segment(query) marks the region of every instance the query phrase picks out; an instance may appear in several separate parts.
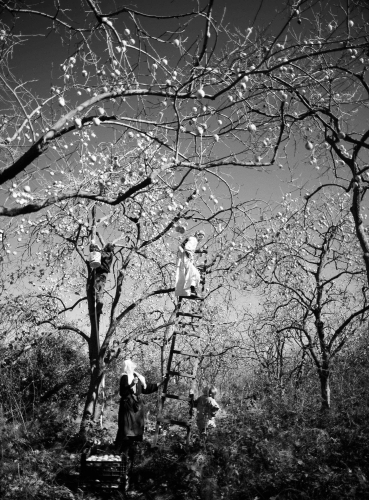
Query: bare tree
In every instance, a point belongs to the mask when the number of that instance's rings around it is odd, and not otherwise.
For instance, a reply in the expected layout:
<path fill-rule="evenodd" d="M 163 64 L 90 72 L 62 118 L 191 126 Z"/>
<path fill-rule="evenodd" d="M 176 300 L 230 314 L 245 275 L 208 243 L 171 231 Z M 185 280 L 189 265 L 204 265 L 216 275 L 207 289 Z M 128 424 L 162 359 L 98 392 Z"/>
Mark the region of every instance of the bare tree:
<path fill-rule="evenodd" d="M 0 27 L 1 57 L 0 91 L 3 109 L 0 133 L 1 169 L 0 173 L 1 219 L 11 221 L 2 237 L 2 259 L 7 263 L 23 244 L 50 268 L 50 283 L 42 285 L 51 297 L 57 288 L 55 318 L 80 304 L 65 305 L 61 294 L 74 287 L 78 292 L 87 279 L 90 333 L 75 325 L 67 326 L 87 341 L 90 351 L 92 377 L 83 423 L 95 414 L 96 399 L 104 370 L 104 359 L 118 324 L 142 303 L 172 290 L 172 269 L 163 239 L 176 228 L 180 233 L 200 223 L 208 223 L 218 256 L 209 263 L 209 270 L 216 269 L 215 280 L 236 269 L 237 261 L 226 229 L 237 236 L 237 214 L 247 215 L 247 209 L 230 174 L 236 169 L 267 169 L 291 153 L 293 144 L 303 137 L 313 168 L 323 156 L 332 163 L 336 155 L 352 170 L 343 188 L 353 192 L 353 214 L 362 247 L 368 255 L 360 208 L 365 189 L 361 175 L 367 168 L 356 160 L 365 149 L 366 131 L 357 139 L 359 120 L 352 121 L 352 132 L 347 131 L 358 106 L 366 102 L 365 70 L 367 61 L 367 27 L 364 10 L 354 2 L 344 9 L 325 10 L 328 2 L 298 1 L 291 7 L 288 1 L 270 24 L 249 26 L 232 30 L 214 17 L 214 0 L 198 4 L 193 10 L 166 15 L 152 15 L 124 6 L 117 9 L 114 2 L 85 0 L 68 11 L 63 1 L 40 10 L 22 1 L 0 1 L 0 11 L 8 21 Z M 22 80 L 13 65 L 19 51 L 27 50 L 26 39 L 19 28 L 25 18 L 38 21 L 40 37 L 53 28 L 65 44 L 55 50 L 58 63 L 50 94 L 45 95 L 44 86 Z M 114 283 L 106 335 L 99 348 L 99 319 L 96 315 L 94 278 L 84 250 L 97 230 L 105 241 L 121 243 L 112 272 Z M 139 284 L 136 295 L 121 308 L 121 300 L 134 280 Z M 353 146 L 352 159 L 338 146 L 343 139 Z M 65 266 L 66 259 L 78 259 L 77 268 Z M 335 167 L 325 174 L 338 184 Z M 66 324 L 54 323 L 58 329 L 67 328 Z M 78 6 L 87 10 L 81 17 Z M 17 216 L 30 216 L 21 222 Z M 332 157 L 327 156 L 326 142 Z"/>
<path fill-rule="evenodd" d="M 177 23 L 161 36 L 155 36 L 155 23 L 163 23 L 163 16 L 151 16 L 126 7 L 115 9 L 109 4 L 86 0 L 87 11 L 80 28 L 75 27 L 72 14 L 64 10 L 62 1 L 56 10 L 51 6 L 45 11 L 30 8 L 23 2 L 1 2 L 0 7 L 14 26 L 3 29 L 2 98 L 5 105 L 1 133 L 3 164 L 0 180 L 4 195 L 1 216 L 35 212 L 53 204 L 77 197 L 117 205 L 148 186 L 163 166 L 175 172 L 181 171 L 198 177 L 209 173 L 227 185 L 226 174 L 230 167 L 261 168 L 275 163 L 281 147 L 287 145 L 298 129 L 303 136 L 315 118 L 333 115 L 338 102 L 335 96 L 351 80 L 363 86 L 366 56 L 366 25 L 354 3 L 345 11 L 326 13 L 322 24 L 325 1 L 317 6 L 310 1 L 297 2 L 292 9 L 287 5 L 272 24 L 264 27 L 251 26 L 233 33 L 213 18 L 213 0 L 192 12 L 177 13 L 167 19 Z M 21 81 L 9 68 L 9 56 L 22 49 L 22 37 L 17 35 L 17 24 L 25 15 L 40 22 L 40 36 L 52 26 L 64 39 L 71 41 L 69 53 L 61 56 L 59 73 L 48 97 L 37 97 L 32 91 L 32 85 Z M 151 147 L 140 174 L 122 188 L 102 190 L 99 182 L 91 183 L 90 173 L 97 173 L 101 157 L 111 153 L 101 142 L 101 129 L 113 130 L 115 139 L 124 137 L 136 142 L 139 133 L 139 148 Z M 341 132 L 341 119 L 338 115 L 326 128 L 334 143 Z M 195 37 L 186 31 L 191 24 L 202 21 L 202 29 Z M 354 105 L 361 101 L 358 92 L 352 92 L 350 102 Z M 322 109 L 325 98 L 331 103 L 327 112 Z M 103 185 L 110 181 L 106 177 L 100 180 Z M 8 185 L 16 179 L 16 186 Z M 80 163 L 80 172 L 74 167 Z"/>
<path fill-rule="evenodd" d="M 264 295 L 260 310 L 256 313 L 256 328 L 251 335 L 256 335 L 258 331 L 283 344 L 286 353 L 280 352 L 277 356 L 277 373 L 281 368 L 281 361 L 298 348 L 309 355 L 316 367 L 320 382 L 321 389 L 322 409 L 329 409 L 331 402 L 329 380 L 334 358 L 348 341 L 354 338 L 356 332 L 367 322 L 369 307 L 367 301 L 365 269 L 358 258 L 360 248 L 355 236 L 355 229 L 348 210 L 349 199 L 339 201 L 335 195 L 326 194 L 324 198 L 304 211 L 300 202 L 287 197 L 275 218 L 265 223 L 261 232 L 260 251 L 256 254 L 253 269 L 255 275 L 253 283 L 260 287 Z"/>
<path fill-rule="evenodd" d="M 114 342 L 124 348 L 131 339 L 149 343 L 168 326 L 174 324 L 162 314 L 145 321 L 149 315 L 162 311 L 169 300 L 169 307 L 174 308 L 173 301 L 165 298 L 173 292 L 176 252 L 185 231 L 202 224 L 208 232 L 208 242 L 211 250 L 213 235 L 221 231 L 219 224 L 231 233 L 243 217 L 248 204 L 240 203 L 227 209 L 220 207 L 214 210 L 208 206 L 208 192 L 211 188 L 206 181 L 194 191 L 194 183 L 163 172 L 149 189 L 133 194 L 127 202 L 114 207 L 93 201 L 62 205 L 56 204 L 46 212 L 25 220 L 22 225 L 30 229 L 27 234 L 18 228 L 15 232 L 23 246 L 17 269 L 23 273 L 21 296 L 28 290 L 28 298 L 34 306 L 29 308 L 31 328 L 40 330 L 44 325 L 57 331 L 71 331 L 85 341 L 90 361 L 90 381 L 82 423 L 82 432 L 86 430 L 97 414 L 97 404 L 100 387 L 108 365 L 119 353 L 118 348 L 112 349 Z M 91 237 L 103 248 L 106 243 L 117 244 L 111 253 L 111 261 L 108 269 L 103 269 L 105 281 L 102 291 L 97 284 L 98 279 L 90 261 L 90 247 Z M 124 155 L 123 146 L 118 144 L 115 149 L 122 169 L 128 172 L 132 161 L 128 150 Z M 227 266 L 228 258 L 227 254 L 219 256 L 216 248 L 213 256 L 209 261 L 207 272 L 211 273 L 219 259 Z M 108 161 L 106 171 L 111 172 L 111 179 L 120 182 L 122 173 L 116 174 Z M 212 289 L 219 288 L 219 277 L 215 275 Z M 138 311 L 140 319 L 133 314 Z"/>

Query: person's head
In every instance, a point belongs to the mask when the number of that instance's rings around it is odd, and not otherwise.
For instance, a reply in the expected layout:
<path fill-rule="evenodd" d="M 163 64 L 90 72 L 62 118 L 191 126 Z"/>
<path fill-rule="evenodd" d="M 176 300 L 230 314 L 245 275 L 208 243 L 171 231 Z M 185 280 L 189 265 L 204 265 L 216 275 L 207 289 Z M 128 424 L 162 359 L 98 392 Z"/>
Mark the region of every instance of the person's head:
<path fill-rule="evenodd" d="M 109 243 L 105 245 L 104 250 L 108 252 L 113 252 L 115 247 L 115 245 L 111 243 Z"/>
<path fill-rule="evenodd" d="M 217 392 L 218 392 L 216 387 L 214 386 L 210 386 L 209 389 L 209 397 L 215 398 L 217 394 Z"/>
<path fill-rule="evenodd" d="M 198 230 L 200 231 L 196 231 L 195 236 L 199 241 L 203 239 L 205 236 L 205 232 L 202 230 Z"/>
<path fill-rule="evenodd" d="M 209 390 L 210 390 L 209 386 L 205 386 L 203 389 L 203 395 L 204 395 L 208 397 L 209 395 Z"/>
<path fill-rule="evenodd" d="M 129 374 L 133 374 L 135 369 L 137 365 L 132 360 L 128 359 L 126 359 L 123 363 L 123 373 Z"/>

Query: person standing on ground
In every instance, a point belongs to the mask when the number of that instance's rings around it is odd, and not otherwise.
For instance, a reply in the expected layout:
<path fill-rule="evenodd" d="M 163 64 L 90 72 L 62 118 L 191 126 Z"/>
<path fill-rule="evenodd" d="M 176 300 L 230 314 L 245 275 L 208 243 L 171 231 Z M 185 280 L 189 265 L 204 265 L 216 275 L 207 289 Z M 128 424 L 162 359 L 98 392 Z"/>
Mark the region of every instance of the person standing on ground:
<path fill-rule="evenodd" d="M 160 386 L 164 383 L 164 380 L 158 383 L 147 383 L 144 377 L 135 370 L 136 364 L 128 358 L 123 364 L 123 372 L 120 381 L 120 403 L 118 417 L 118 430 L 115 442 L 115 447 L 117 452 L 122 455 L 123 466 L 124 488 L 127 489 L 129 485 L 128 482 L 133 466 L 136 450 L 136 442 L 142 442 L 143 438 L 145 423 L 145 408 L 141 398 L 141 394 L 150 394 L 157 391 Z M 127 465 L 130 460 L 130 466 Z"/>
<path fill-rule="evenodd" d="M 206 439 L 208 431 L 208 429 L 215 428 L 216 426 L 215 421 L 215 417 L 218 412 L 220 408 L 218 404 L 215 399 L 217 393 L 217 389 L 213 386 L 209 387 L 205 387 L 203 390 L 203 395 L 199 397 L 195 400 L 193 404 L 197 411 L 197 424 L 200 436 L 200 438 Z"/>

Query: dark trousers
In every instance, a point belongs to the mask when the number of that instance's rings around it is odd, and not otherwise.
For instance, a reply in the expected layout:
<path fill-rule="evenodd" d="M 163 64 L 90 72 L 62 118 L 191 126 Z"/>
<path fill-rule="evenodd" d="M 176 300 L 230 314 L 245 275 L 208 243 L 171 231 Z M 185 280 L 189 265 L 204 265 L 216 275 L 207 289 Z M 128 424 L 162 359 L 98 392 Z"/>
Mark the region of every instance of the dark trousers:
<path fill-rule="evenodd" d="M 122 486 L 126 491 L 130 487 L 131 477 L 132 472 L 137 451 L 137 441 L 132 439 L 128 439 L 123 441 L 123 443 L 120 452 L 122 456 L 123 482 Z"/>
<path fill-rule="evenodd" d="M 95 280 L 96 303 L 96 308 L 98 313 L 101 313 L 103 306 L 103 301 L 104 293 L 107 277 L 107 275 L 103 273 L 96 273 Z"/>

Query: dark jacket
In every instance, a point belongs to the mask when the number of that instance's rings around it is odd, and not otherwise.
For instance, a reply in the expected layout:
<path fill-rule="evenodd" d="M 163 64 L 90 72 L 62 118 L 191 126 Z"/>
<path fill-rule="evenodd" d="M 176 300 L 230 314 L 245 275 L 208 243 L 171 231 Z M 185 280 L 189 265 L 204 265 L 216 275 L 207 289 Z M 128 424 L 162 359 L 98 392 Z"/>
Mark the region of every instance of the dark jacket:
<path fill-rule="evenodd" d="M 120 382 L 120 395 L 121 397 L 118 416 L 118 431 L 116 439 L 116 446 L 121 446 L 123 440 L 129 439 L 142 440 L 143 436 L 145 421 L 145 408 L 141 398 L 141 394 L 149 394 L 157 391 L 159 386 L 155 383 L 153 384 L 147 383 L 145 389 L 140 380 L 138 382 L 136 386 L 136 394 L 133 390 L 133 383 L 128 384 L 128 375 L 122 375 Z"/>
<path fill-rule="evenodd" d="M 112 262 L 114 254 L 113 251 L 107 250 L 106 251 L 105 249 L 101 251 L 101 263 L 100 267 L 96 268 L 96 274 L 108 274 L 110 271 L 110 269 Z"/>

